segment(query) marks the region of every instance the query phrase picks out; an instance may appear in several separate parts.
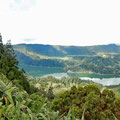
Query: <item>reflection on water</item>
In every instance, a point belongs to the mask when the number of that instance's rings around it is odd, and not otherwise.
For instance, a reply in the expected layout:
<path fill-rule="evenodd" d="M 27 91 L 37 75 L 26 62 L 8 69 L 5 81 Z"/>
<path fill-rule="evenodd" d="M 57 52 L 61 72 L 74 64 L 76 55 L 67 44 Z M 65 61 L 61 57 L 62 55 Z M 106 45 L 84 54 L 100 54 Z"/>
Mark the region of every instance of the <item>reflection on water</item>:
<path fill-rule="evenodd" d="M 24 68 L 28 76 L 38 77 L 42 77 L 51 76 L 55 77 L 59 79 L 63 77 L 76 77 L 80 78 L 84 80 L 92 80 L 94 82 L 99 83 L 105 85 L 116 85 L 120 84 L 120 77 L 118 77 L 114 75 L 105 75 L 93 74 L 83 73 L 79 73 L 67 74 L 65 70 L 62 68 L 49 68 L 45 67 L 33 66 L 25 66 L 23 65 L 19 67 L 21 68 L 19 69 Z"/>
<path fill-rule="evenodd" d="M 41 77 L 49 74 L 59 73 L 63 73 L 66 71 L 62 68 L 56 68 L 46 67 L 34 66 L 24 65 L 20 65 L 19 68 L 22 69 L 22 68 L 27 72 L 25 73 L 29 76 L 37 77 Z"/>
<path fill-rule="evenodd" d="M 63 77 L 69 77 L 67 73 L 55 73 L 53 74 L 49 74 L 42 77 L 52 76 L 58 79 L 61 79 Z"/>
<path fill-rule="evenodd" d="M 85 80 L 92 80 L 94 82 L 99 83 L 105 86 L 113 85 L 117 85 L 120 84 L 120 77 L 106 78 L 97 78 L 83 77 L 79 77 L 80 79 Z M 63 77 L 72 77 L 70 76 L 66 73 L 55 73 L 53 74 L 49 74 L 44 76 L 44 77 L 51 76 L 55 77 L 56 78 L 61 79 Z"/>
<path fill-rule="evenodd" d="M 85 77 L 81 77 L 81 79 L 86 80 L 92 80 L 94 82 L 102 84 L 105 86 L 113 85 L 117 85 L 120 84 L 120 78 L 101 78 L 103 79 L 97 78 L 91 78 Z"/>

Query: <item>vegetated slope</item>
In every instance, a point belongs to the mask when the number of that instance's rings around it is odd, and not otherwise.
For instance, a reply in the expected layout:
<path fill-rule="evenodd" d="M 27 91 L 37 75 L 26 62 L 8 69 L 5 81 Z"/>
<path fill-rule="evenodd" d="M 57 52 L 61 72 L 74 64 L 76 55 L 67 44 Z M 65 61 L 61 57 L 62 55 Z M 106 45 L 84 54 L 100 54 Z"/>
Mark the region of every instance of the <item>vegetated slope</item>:
<path fill-rule="evenodd" d="M 27 120 L 29 119 L 34 120 L 57 120 L 61 119 L 72 120 L 72 118 L 77 119 L 89 120 L 92 119 L 101 119 L 99 120 L 108 119 L 112 120 L 115 119 L 120 119 L 120 98 L 115 98 L 115 93 L 111 90 L 105 89 L 101 92 L 99 87 L 95 84 L 82 86 L 81 85 L 77 86 L 79 87 L 73 86 L 69 89 L 64 90 L 55 96 L 53 93 L 53 87 L 51 86 L 47 88 L 48 92 L 43 90 L 44 86 L 48 86 L 45 84 L 52 83 L 59 83 L 59 81 L 61 81 L 51 77 L 39 79 L 39 81 L 36 79 L 31 80 L 31 82 L 30 93 L 27 93 L 25 90 L 21 89 L 15 85 L 12 81 L 8 80 L 3 74 L 0 74 L 0 113 L 0 119 L 3 120 L 12 120 L 10 119 L 16 120 L 20 119 Z M 57 88 L 69 85 L 71 80 L 72 82 L 70 83 L 76 83 L 76 81 L 80 82 L 82 81 L 72 79 L 70 80 L 65 80 L 66 79 L 62 80 L 61 84 L 57 84 Z M 40 84 L 39 89 L 35 88 L 34 85 L 38 86 L 38 81 Z"/>
<path fill-rule="evenodd" d="M 38 60 L 33 59 L 29 56 L 27 56 L 23 53 L 21 53 L 17 51 L 16 50 L 17 57 L 18 61 L 19 59 L 20 65 L 30 65 L 37 66 L 50 67 L 64 67 L 65 66 L 64 63 L 59 60 L 51 59 L 44 59 L 46 58 L 40 59 L 36 59 Z"/>
<path fill-rule="evenodd" d="M 88 46 L 64 46 L 54 45 L 50 45 L 34 44 L 17 44 L 19 45 L 14 45 L 14 49 L 18 51 L 24 51 L 22 50 L 30 51 L 34 53 L 36 53 L 42 55 L 56 57 L 58 57 L 63 56 L 61 57 L 68 55 L 93 55 L 101 52 L 108 53 L 120 53 L 120 46 L 114 44 L 104 45 Z"/>
<path fill-rule="evenodd" d="M 96 53 L 102 52 L 107 53 L 120 53 L 120 46 L 115 44 L 110 44 L 108 45 L 102 45 L 92 46 L 88 47 L 88 48 Z"/>
<path fill-rule="evenodd" d="M 17 57 L 17 61 L 18 60 L 20 65 L 30 65 L 48 67 L 62 67 L 66 69 L 66 70 L 70 70 L 76 72 L 91 72 L 103 74 L 115 74 L 119 75 L 120 73 L 120 50 L 120 46 L 113 44 L 106 45 L 88 46 L 80 47 L 82 46 L 65 46 L 51 45 L 33 44 L 17 44 L 19 45 L 14 45 L 14 49 L 16 53 Z"/>
<path fill-rule="evenodd" d="M 102 56 L 89 56 L 85 57 L 75 56 L 74 59 L 76 59 L 81 62 L 79 63 L 75 66 L 69 66 L 67 69 L 74 71 L 78 71 L 83 72 L 87 71 L 96 73 L 105 74 L 114 74 L 119 75 L 120 73 L 120 55 L 108 55 L 104 57 Z"/>
<path fill-rule="evenodd" d="M 29 51 L 42 55 L 54 57 L 59 57 L 63 56 L 61 57 L 68 55 L 86 55 L 93 54 L 93 53 L 89 51 L 87 47 L 83 47 L 71 46 L 57 46 L 49 45 L 33 44 L 17 44 L 19 45 L 15 45 L 14 48 L 15 50 L 20 51 L 24 49 L 25 50 Z"/>

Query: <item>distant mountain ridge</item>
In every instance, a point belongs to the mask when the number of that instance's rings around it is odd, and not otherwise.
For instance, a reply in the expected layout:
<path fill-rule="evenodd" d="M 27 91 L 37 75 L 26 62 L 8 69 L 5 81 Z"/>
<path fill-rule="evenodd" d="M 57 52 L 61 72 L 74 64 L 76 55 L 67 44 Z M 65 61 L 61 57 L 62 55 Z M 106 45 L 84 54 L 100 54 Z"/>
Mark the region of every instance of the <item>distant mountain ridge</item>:
<path fill-rule="evenodd" d="M 120 46 L 115 44 L 103 45 L 87 46 L 64 46 L 54 45 L 50 45 L 34 44 L 17 44 L 19 45 L 14 45 L 14 47 L 15 51 L 19 51 L 20 52 L 24 50 L 25 51 L 29 51 L 37 54 L 53 57 L 61 57 L 69 55 L 94 55 L 98 53 L 104 52 L 105 53 L 120 53 Z"/>

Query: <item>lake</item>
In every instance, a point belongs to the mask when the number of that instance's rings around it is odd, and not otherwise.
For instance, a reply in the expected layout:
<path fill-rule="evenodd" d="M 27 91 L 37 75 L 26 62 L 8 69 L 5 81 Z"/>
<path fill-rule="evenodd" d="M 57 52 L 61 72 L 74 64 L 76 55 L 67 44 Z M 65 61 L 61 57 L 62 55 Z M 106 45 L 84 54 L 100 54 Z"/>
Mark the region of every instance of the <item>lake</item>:
<path fill-rule="evenodd" d="M 44 77 L 51 76 L 55 77 L 59 79 L 63 77 L 78 77 L 84 80 L 92 80 L 94 82 L 102 84 L 107 86 L 110 85 L 116 85 L 120 84 L 120 77 L 118 77 L 114 75 L 100 75 L 96 74 L 80 73 L 75 73 L 69 74 L 62 68 L 52 68 L 46 67 L 30 66 L 25 66 L 21 65 L 23 66 L 18 66 L 21 68 L 19 69 L 24 68 L 24 71 L 25 69 L 27 75 L 29 76 L 38 77 Z"/>
<path fill-rule="evenodd" d="M 25 73 L 29 76 L 38 77 L 42 77 L 49 74 L 60 73 L 65 73 L 65 70 L 62 68 L 56 68 L 46 67 L 32 66 L 27 65 L 23 66 L 25 65 L 20 65 L 19 68 L 22 69 L 22 68 L 27 72 Z"/>

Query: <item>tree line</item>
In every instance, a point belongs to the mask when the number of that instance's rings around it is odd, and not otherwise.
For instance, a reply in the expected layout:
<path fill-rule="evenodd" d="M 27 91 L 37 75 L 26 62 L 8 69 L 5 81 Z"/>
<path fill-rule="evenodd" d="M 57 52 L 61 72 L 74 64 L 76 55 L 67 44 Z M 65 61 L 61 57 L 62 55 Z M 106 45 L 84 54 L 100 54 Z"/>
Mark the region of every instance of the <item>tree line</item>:
<path fill-rule="evenodd" d="M 20 72 L 18 65 L 18 61 L 17 61 L 15 53 L 13 48 L 11 44 L 11 42 L 9 39 L 5 45 L 3 43 L 1 33 L 0 35 L 0 73 L 4 74 L 6 77 L 18 86 L 24 89 L 29 92 L 29 84 L 25 75 L 24 74 L 24 70 L 21 70 Z"/>

